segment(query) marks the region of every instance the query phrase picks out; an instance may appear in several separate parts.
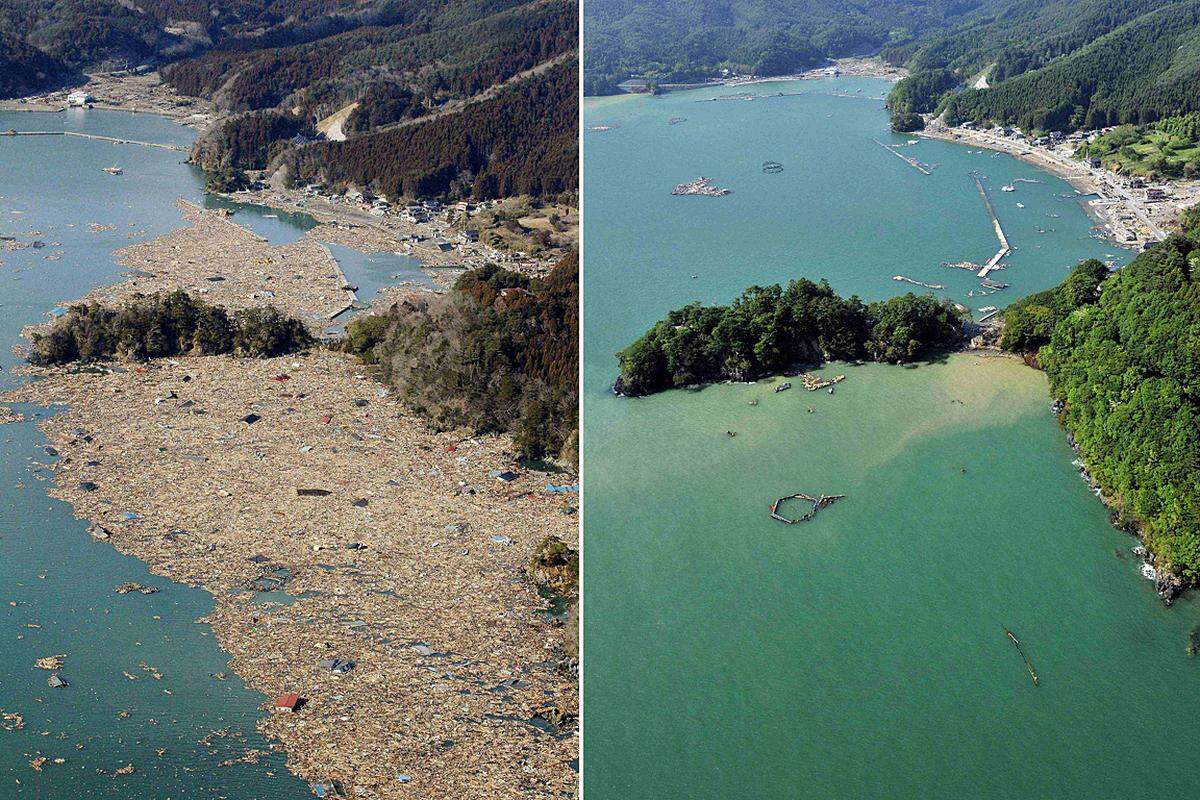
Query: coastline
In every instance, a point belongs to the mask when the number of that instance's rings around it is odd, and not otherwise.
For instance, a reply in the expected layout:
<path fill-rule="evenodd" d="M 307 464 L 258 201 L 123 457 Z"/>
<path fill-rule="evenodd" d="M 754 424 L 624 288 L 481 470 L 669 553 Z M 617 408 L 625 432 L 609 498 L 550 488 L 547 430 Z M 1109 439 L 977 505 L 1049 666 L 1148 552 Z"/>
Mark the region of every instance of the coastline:
<path fill-rule="evenodd" d="M 938 120 L 931 120 L 925 129 L 907 135 L 938 140 L 1005 153 L 1062 178 L 1082 195 L 1095 195 L 1094 199 L 1082 201 L 1081 205 L 1113 245 L 1136 250 L 1166 238 L 1177 226 L 1176 220 L 1181 209 L 1200 201 L 1200 182 L 1173 182 L 1169 184 L 1171 200 L 1152 202 L 1137 197 L 1136 190 L 1126 185 L 1124 179 L 1102 168 L 1094 168 L 1075 160 L 1064 149 L 1036 146 L 1024 141 L 1004 137 L 994 132 L 947 126 Z"/>
<path fill-rule="evenodd" d="M 154 574 L 206 589 L 215 599 L 209 622 L 234 672 L 270 701 L 283 692 L 298 691 L 309 701 L 300 713 L 264 715 L 257 727 L 287 750 L 289 770 L 314 784 L 333 781 L 363 797 L 571 797 L 576 783 L 573 764 L 578 685 L 568 633 L 525 573 L 545 535 L 577 547 L 575 496 L 540 489 L 550 477 L 527 471 L 515 459 L 511 437 L 434 431 L 410 414 L 352 357 L 319 349 L 309 354 L 259 361 L 223 357 L 166 359 L 148 364 L 111 363 L 96 371 L 22 369 L 36 377 L 0 400 L 67 407 L 38 425 L 59 452 L 51 495 L 71 503 L 76 517 L 91 521 L 94 536 L 147 563 Z M 343 228 L 321 224 L 291 244 L 275 246 L 217 212 L 180 201 L 185 227 L 117 251 L 117 262 L 130 269 L 119 282 L 95 288 L 86 298 L 112 304 L 135 293 L 183 289 L 233 309 L 273 304 L 319 327 L 347 303 L 346 279 L 319 235 Z M 357 662 L 350 674 L 338 675 L 319 664 L 329 657 Z M 301 497 L 296 490 L 316 487 L 331 493 L 318 498 Z M 519 474 L 510 484 L 491 477 L 507 469 Z M 252 410 L 260 419 L 252 426 L 241 420 Z"/>
<path fill-rule="evenodd" d="M 521 252 L 498 251 L 479 241 L 471 241 L 459 236 L 460 230 L 445 219 L 432 219 L 428 222 L 411 222 L 392 214 L 378 216 L 370 213 L 368 204 L 356 204 L 310 195 L 299 189 L 261 189 L 217 195 L 237 203 L 260 205 L 282 211 L 307 215 L 321 224 L 307 234 L 319 240 L 341 245 L 367 253 L 392 252 L 417 259 L 429 277 L 445 287 L 451 285 L 463 272 L 492 263 L 498 263 L 511 270 L 530 277 L 544 277 L 562 257 L 563 252 L 555 250 L 544 256 L 531 256 Z"/>
<path fill-rule="evenodd" d="M 809 69 L 799 73 L 766 77 L 756 76 L 749 77 L 719 78 L 692 84 L 668 85 L 660 90 L 664 92 L 684 91 L 721 86 L 730 87 L 738 87 L 764 83 L 822 79 L 833 77 L 866 77 L 886 79 L 895 82 L 907 76 L 908 72 L 905 68 L 892 66 L 875 56 L 832 59 L 826 65 Z M 633 96 L 648 94 L 650 92 L 622 92 L 608 95 L 584 95 L 584 102 L 601 98 Z M 831 74 L 830 70 L 837 70 L 837 76 Z"/>
<path fill-rule="evenodd" d="M 164 83 L 156 71 L 143 74 L 121 73 L 89 73 L 85 82 L 11 100 L 0 101 L 0 112 L 23 112 L 57 113 L 73 108 L 67 98 L 72 92 L 85 91 L 95 99 L 87 106 L 94 109 L 163 116 L 189 127 L 201 128 L 211 123 L 216 117 L 215 107 L 208 101 L 202 98 L 179 94 L 174 88 Z"/>

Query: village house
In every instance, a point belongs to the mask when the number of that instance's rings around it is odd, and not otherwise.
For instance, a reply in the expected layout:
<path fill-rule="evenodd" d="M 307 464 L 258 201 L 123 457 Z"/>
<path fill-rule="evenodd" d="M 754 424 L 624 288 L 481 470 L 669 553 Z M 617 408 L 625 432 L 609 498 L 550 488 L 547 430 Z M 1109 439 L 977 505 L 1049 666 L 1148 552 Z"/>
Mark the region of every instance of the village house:
<path fill-rule="evenodd" d="M 279 696 L 275 702 L 274 711 L 281 713 L 294 713 L 305 703 L 305 699 L 296 693 L 286 693 Z"/>
<path fill-rule="evenodd" d="M 70 106 L 77 107 L 83 107 L 93 103 L 94 99 L 90 94 L 84 91 L 75 91 L 68 94 L 67 101 Z"/>

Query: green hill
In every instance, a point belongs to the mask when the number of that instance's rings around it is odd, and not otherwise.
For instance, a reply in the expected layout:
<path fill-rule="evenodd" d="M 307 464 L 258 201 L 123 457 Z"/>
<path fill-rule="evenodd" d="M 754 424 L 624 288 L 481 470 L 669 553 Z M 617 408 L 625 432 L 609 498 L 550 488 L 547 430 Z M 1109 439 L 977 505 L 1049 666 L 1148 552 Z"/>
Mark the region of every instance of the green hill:
<path fill-rule="evenodd" d="M 692 81 L 719 75 L 722 69 L 770 76 L 796 72 L 834 57 L 872 53 L 884 47 L 898 47 L 962 21 L 995 4 L 998 0 L 889 0 L 840 2 L 836 0 L 590 0 L 584 3 L 584 66 L 585 94 L 605 94 L 617 91 L 616 85 L 632 75 L 646 76 L 662 82 Z"/>
<path fill-rule="evenodd" d="M 968 120 L 1015 124 L 1027 130 L 1070 130 L 1128 123 L 1142 124 L 1200 109 L 1200 2 L 1193 0 L 1051 0 L 1047 2 L 1021 1 L 1004 4 L 994 15 L 983 14 L 953 29 L 937 32 L 882 51 L 888 60 L 906 65 L 914 74 L 895 89 L 893 109 L 905 112 L 902 95 L 915 93 L 903 84 L 920 82 L 927 72 L 950 70 L 961 85 L 984 72 L 990 88 L 946 92 L 922 99 L 927 112 L 940 104 L 951 124 Z"/>

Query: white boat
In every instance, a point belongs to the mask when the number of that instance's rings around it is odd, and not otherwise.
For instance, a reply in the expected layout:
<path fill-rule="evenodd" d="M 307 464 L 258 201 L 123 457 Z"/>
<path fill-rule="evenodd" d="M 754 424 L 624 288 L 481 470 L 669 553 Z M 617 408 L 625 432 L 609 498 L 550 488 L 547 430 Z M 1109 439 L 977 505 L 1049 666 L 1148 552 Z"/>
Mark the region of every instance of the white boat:
<path fill-rule="evenodd" d="M 1007 192 L 1011 192 L 1015 191 L 1015 186 L 1011 184 L 1006 185 L 1002 186 L 1002 191 Z"/>
<path fill-rule="evenodd" d="M 1017 202 L 1016 205 L 1017 208 L 1025 208 L 1025 205 L 1022 203 Z"/>
<path fill-rule="evenodd" d="M 103 171 L 112 175 L 121 175 L 123 171 L 120 167 L 113 166 L 111 167 L 102 168 L 102 172 Z"/>

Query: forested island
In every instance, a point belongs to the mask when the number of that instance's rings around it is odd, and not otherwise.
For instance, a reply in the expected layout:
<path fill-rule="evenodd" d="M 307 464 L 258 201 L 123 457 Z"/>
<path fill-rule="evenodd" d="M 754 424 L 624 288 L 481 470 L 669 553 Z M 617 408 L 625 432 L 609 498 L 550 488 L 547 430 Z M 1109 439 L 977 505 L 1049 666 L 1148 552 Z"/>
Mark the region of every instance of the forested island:
<path fill-rule="evenodd" d="M 778 284 L 750 287 L 728 306 L 705 306 L 695 303 L 671 312 L 640 338 L 618 354 L 621 371 L 613 390 L 628 396 L 646 395 L 669 389 L 722 380 L 746 381 L 786 371 L 799 364 L 814 365 L 830 360 L 870 359 L 896 363 L 914 361 L 961 340 L 966 317 L 952 304 L 929 295 L 908 294 L 864 305 L 857 297 L 840 298 L 827 283 L 798 278 L 784 288 Z"/>
<path fill-rule="evenodd" d="M 182 355 L 212 355 L 233 354 L 245 357 L 268 358 L 286 354 L 317 344 L 303 322 L 270 306 L 242 309 L 231 314 L 222 306 L 210 304 L 181 290 L 166 294 L 136 295 L 120 306 L 108 306 L 93 302 L 72 305 L 45 330 L 33 332 L 30 362 L 38 366 L 56 366 L 75 362 L 92 363 L 118 358 L 142 361 Z"/>
<path fill-rule="evenodd" d="M 1081 263 L 1059 287 L 1023 299 L 1006 309 L 1002 345 L 1045 369 L 1060 418 L 1120 525 L 1134 527 L 1155 557 L 1156 566 L 1191 586 L 1200 579 L 1200 347 L 1200 211 L 1194 207 L 1181 219 L 1183 232 L 1143 252 L 1128 265 L 1111 274 L 1095 260 Z M 1170 600 L 1178 584 L 1160 588 Z"/>

